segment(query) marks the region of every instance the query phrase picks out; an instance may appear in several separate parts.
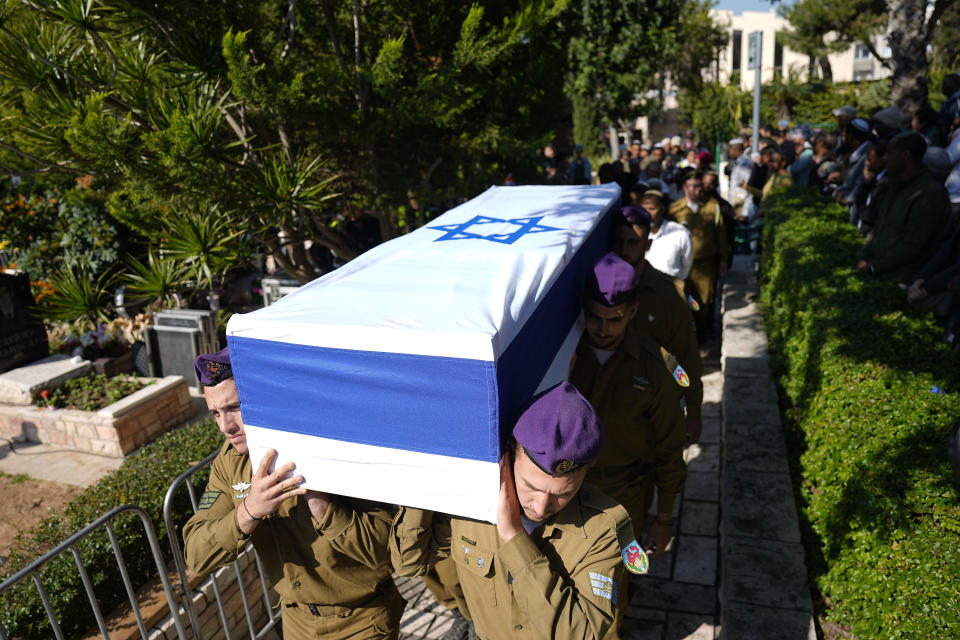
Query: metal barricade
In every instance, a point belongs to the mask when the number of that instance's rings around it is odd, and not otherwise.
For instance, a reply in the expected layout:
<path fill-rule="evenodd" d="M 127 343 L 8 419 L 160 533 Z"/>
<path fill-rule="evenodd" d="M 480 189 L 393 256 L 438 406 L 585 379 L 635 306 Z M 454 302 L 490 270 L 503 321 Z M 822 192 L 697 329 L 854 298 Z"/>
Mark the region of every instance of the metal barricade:
<path fill-rule="evenodd" d="M 76 546 L 83 539 L 101 527 L 106 528 L 128 597 L 141 635 L 147 639 L 147 632 L 136 599 L 136 587 L 131 584 L 126 565 L 111 523 L 121 513 L 132 512 L 138 515 L 143 525 L 168 603 L 173 614 L 180 638 L 185 638 L 184 631 L 176 611 L 176 606 L 154 527 L 147 513 L 137 505 L 123 505 L 113 509 L 71 536 L 0 584 L 0 595 L 27 578 L 32 578 L 44 607 L 54 635 L 59 640 L 63 640 L 64 636 L 39 572 L 42 567 L 68 549 L 72 552 L 99 630 L 103 638 L 109 638 L 102 612 L 93 591 L 93 587 Z M 8 640 L 7 632 L 0 623 L 0 640 Z"/>
<path fill-rule="evenodd" d="M 179 579 L 178 592 L 182 605 L 189 617 L 191 627 L 197 640 L 203 640 L 186 571 L 186 566 L 178 528 L 172 520 L 172 507 L 174 496 L 181 485 L 186 484 L 191 506 L 195 514 L 198 505 L 194 487 L 187 480 L 196 473 L 211 464 L 219 452 L 217 450 L 196 465 L 176 478 L 168 489 L 164 501 L 164 520 L 170 545 Z M 253 554 L 261 584 L 268 620 L 261 629 L 255 630 L 246 591 L 238 562 L 234 561 L 232 565 L 236 574 L 239 591 L 247 623 L 251 638 L 260 638 L 275 627 L 279 619 L 270 606 L 267 586 L 261 561 L 252 545 L 248 544 L 247 549 Z M 226 640 L 231 640 L 227 616 L 217 581 L 214 577 L 212 584 L 217 606 Z M 174 618 L 180 631 L 178 616 L 174 612 Z"/>

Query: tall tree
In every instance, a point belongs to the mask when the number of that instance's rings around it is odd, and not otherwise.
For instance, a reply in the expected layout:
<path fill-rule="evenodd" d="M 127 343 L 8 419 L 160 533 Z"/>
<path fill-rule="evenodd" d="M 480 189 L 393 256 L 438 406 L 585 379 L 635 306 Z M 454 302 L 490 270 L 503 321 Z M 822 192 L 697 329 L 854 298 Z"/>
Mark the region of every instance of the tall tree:
<path fill-rule="evenodd" d="M 867 46 L 876 59 L 892 73 L 891 100 L 906 113 L 913 113 L 928 102 L 927 76 L 928 72 L 926 51 L 941 15 L 955 0 L 800 0 L 791 7 L 780 10 L 790 20 L 792 28 L 791 35 L 799 51 L 820 57 L 828 54 L 832 48 L 857 43 Z M 890 56 L 884 56 L 874 45 L 875 38 L 884 34 L 890 49 Z M 817 32 L 823 35 L 823 48 L 817 47 Z"/>
<path fill-rule="evenodd" d="M 658 109 L 662 103 L 662 89 L 668 82 L 684 87 L 702 82 L 701 74 L 715 58 L 726 39 L 725 31 L 709 14 L 710 0 L 584 0 L 564 14 L 563 24 L 570 32 L 566 89 L 569 95 L 578 96 L 574 101 L 575 110 L 592 109 L 594 122 L 604 121 L 610 124 L 627 122 Z M 590 119 L 582 115 L 576 115 L 578 121 Z"/>
<path fill-rule="evenodd" d="M 420 224 L 429 202 L 471 195 L 487 184 L 503 164 L 548 133 L 557 120 L 555 105 L 561 101 L 563 46 L 551 33 L 567 0 L 541 0 L 464 6 L 435 0 L 413 3 L 390 0 L 298 2 L 294 0 L 238 0 L 232 3 L 136 0 L 0 0 L 0 171 L 24 176 L 53 171 L 93 175 L 111 192 L 110 213 L 161 243 L 175 220 L 227 215 L 246 241 L 264 246 L 287 272 L 305 282 L 324 270 L 306 249 L 311 241 L 346 261 L 364 248 L 351 231 L 355 217 L 373 215 L 383 239 Z"/>

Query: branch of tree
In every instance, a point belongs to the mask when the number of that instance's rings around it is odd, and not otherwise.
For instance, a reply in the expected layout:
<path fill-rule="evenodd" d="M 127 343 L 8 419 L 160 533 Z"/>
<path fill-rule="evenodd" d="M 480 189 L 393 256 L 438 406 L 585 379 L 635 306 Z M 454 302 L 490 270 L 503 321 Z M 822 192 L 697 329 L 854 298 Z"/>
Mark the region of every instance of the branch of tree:
<path fill-rule="evenodd" d="M 288 37 L 280 56 L 281 60 L 285 59 L 286 55 L 292 47 L 295 35 L 295 12 L 296 0 L 288 0 L 288 8 L 286 16 L 280 30 L 280 37 L 282 37 L 283 32 L 285 29 L 289 29 Z"/>
<path fill-rule="evenodd" d="M 81 175 L 85 175 L 93 172 L 85 170 L 81 170 L 64 164 L 53 163 L 31 154 L 0 140 L 0 147 L 8 150 L 30 161 L 45 167 L 45 171 L 61 171 L 75 173 Z"/>
<path fill-rule="evenodd" d="M 328 32 L 335 57 L 339 67 L 344 76 L 349 78 L 350 74 L 346 66 L 345 62 L 336 32 L 335 18 L 332 5 L 331 0 L 323 0 L 324 11 Z M 360 96 L 354 88 L 353 94 L 359 106 L 361 102 Z"/>
<path fill-rule="evenodd" d="M 277 126 L 278 132 L 285 155 L 289 165 L 293 168 L 296 163 L 291 144 L 284 123 L 280 121 Z"/>
<path fill-rule="evenodd" d="M 928 44 L 932 40 L 935 29 L 941 16 L 946 9 L 954 0 L 936 0 L 932 11 L 926 25 L 926 33 L 925 40 Z"/>
<path fill-rule="evenodd" d="M 354 49 L 355 79 L 356 87 L 355 91 L 357 98 L 360 112 L 365 112 L 366 102 L 366 92 L 362 84 L 361 68 L 360 61 L 360 38 L 359 15 L 359 9 L 357 0 L 352 0 L 353 15 L 354 37 Z"/>
<path fill-rule="evenodd" d="M 879 54 L 870 38 L 865 38 L 863 43 L 868 49 L 871 53 L 878 61 L 881 65 L 889 70 L 892 70 L 892 66 L 888 58 L 885 58 Z"/>
<path fill-rule="evenodd" d="M 218 107 L 224 118 L 243 146 L 245 151 L 246 157 L 250 159 L 257 167 L 261 167 L 259 160 L 252 146 L 249 141 L 250 137 L 247 133 L 246 127 L 237 122 L 225 107 L 219 105 Z"/>

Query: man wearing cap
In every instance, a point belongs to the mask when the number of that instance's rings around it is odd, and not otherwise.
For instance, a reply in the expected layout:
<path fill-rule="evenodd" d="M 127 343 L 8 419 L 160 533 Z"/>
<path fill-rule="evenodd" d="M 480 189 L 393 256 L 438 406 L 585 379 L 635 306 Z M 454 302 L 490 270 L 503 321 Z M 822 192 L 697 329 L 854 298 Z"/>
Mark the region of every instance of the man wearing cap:
<path fill-rule="evenodd" d="M 588 276 L 584 306 L 585 332 L 577 348 L 569 379 L 594 407 L 604 429 L 604 446 L 594 466 L 588 473 L 588 480 L 625 506 L 633 522 L 634 532 L 655 555 L 663 551 L 672 537 L 672 516 L 674 505 L 687 476 L 682 453 L 687 436 L 681 409 L 682 384 L 687 384 L 687 375 L 672 360 L 666 365 L 663 351 L 657 344 L 633 328 L 637 311 L 638 279 L 633 267 L 611 252 L 598 262 Z M 657 492 L 656 516 L 645 539 L 640 536 L 647 512 L 653 500 L 654 488 Z"/>
<path fill-rule="evenodd" d="M 726 275 L 730 250 L 722 214 L 716 200 L 702 200 L 702 179 L 700 173 L 690 172 L 683 181 L 684 197 L 674 202 L 669 211 L 670 217 L 690 230 L 692 237 L 694 260 L 687 282 L 688 291 L 692 291 L 698 300 L 699 309 L 695 311 L 698 339 L 701 343 L 705 342 L 711 333 L 714 314 L 715 294 L 718 278 Z"/>
<path fill-rule="evenodd" d="M 671 235 L 690 234 L 682 225 L 661 218 L 663 207 L 653 198 L 644 198 L 644 203 L 654 208 L 626 207 L 613 221 L 613 249 L 618 256 L 634 268 L 636 275 L 635 300 L 638 310 L 631 324 L 635 331 L 650 338 L 658 345 L 674 356 L 689 378 L 689 387 L 684 388 L 686 415 L 687 445 L 697 443 L 702 429 L 701 410 L 703 392 L 702 379 L 703 366 L 697 343 L 691 308 L 692 299 L 683 294 L 683 281 L 671 281 L 650 261 L 654 226 L 659 223 L 658 231 L 663 234 L 666 227 Z M 673 296 L 670 285 L 681 295 Z"/>
<path fill-rule="evenodd" d="M 390 542 L 393 563 L 400 575 L 420 575 L 441 557 L 453 557 L 478 637 L 483 640 L 514 638 L 560 638 L 595 639 L 619 637 L 621 610 L 626 608 L 625 567 L 636 572 L 646 571 L 646 559 L 635 540 L 630 520 L 623 507 L 584 481 L 588 469 L 602 449 L 603 433 L 595 412 L 571 384 L 562 382 L 536 397 L 517 420 L 500 463 L 500 494 L 496 525 L 402 506 L 395 521 Z"/>
<path fill-rule="evenodd" d="M 256 471 L 252 467 L 241 414 L 241 406 L 227 348 L 218 353 L 201 355 L 194 362 L 210 414 L 227 439 L 212 464 L 208 483 L 195 512 L 183 529 L 187 566 L 201 576 L 234 561 L 250 541 L 258 553 L 268 581 L 279 596 L 285 638 L 307 639 L 320 638 L 398 638 L 400 617 L 405 604 L 392 580 L 387 540 L 393 515 L 387 510 L 368 502 L 308 490 L 300 486 L 305 481 L 302 475 L 293 475 L 295 466 L 291 461 L 271 471 L 277 452 L 269 449 Z"/>
<path fill-rule="evenodd" d="M 837 128 L 835 132 L 836 136 L 836 144 L 833 150 L 838 155 L 841 151 L 842 142 L 841 137 L 843 132 L 851 123 L 853 119 L 857 117 L 857 109 L 851 105 L 845 105 L 832 111 L 837 123 Z"/>
<path fill-rule="evenodd" d="M 873 131 L 877 137 L 885 141 L 888 141 L 901 132 L 902 113 L 896 105 L 892 105 L 888 107 L 880 110 L 875 113 L 872 120 Z"/>

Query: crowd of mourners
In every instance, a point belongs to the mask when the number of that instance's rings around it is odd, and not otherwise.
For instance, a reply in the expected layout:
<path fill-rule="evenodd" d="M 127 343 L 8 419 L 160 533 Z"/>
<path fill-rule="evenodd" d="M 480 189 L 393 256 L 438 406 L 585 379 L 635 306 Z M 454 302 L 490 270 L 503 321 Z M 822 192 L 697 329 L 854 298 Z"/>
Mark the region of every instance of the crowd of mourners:
<path fill-rule="evenodd" d="M 620 183 L 625 205 L 644 206 L 653 217 L 649 263 L 677 280 L 679 288 L 705 309 L 696 319 L 701 342 L 710 335 L 716 277 L 724 272 L 733 253 L 759 251 L 764 203 L 772 192 L 791 186 L 807 187 L 827 194 L 849 210 L 849 220 L 865 238 L 856 258 L 857 270 L 896 281 L 911 304 L 930 310 L 945 329 L 945 339 L 960 351 L 960 101 L 960 72 L 945 77 L 941 89 L 946 98 L 939 111 L 926 106 L 908 117 L 895 104 L 866 115 L 850 104 L 834 108 L 835 126 L 817 128 L 784 120 L 759 127 L 756 148 L 752 148 L 752 129 L 745 129 L 726 145 L 727 157 L 717 168 L 713 155 L 691 130 L 648 146 L 636 138 L 630 146 L 622 145 L 619 159 L 599 166 L 595 181 Z M 552 147 L 545 151 L 547 184 L 588 184 L 592 167 L 578 145 L 571 159 L 560 157 Z"/>

